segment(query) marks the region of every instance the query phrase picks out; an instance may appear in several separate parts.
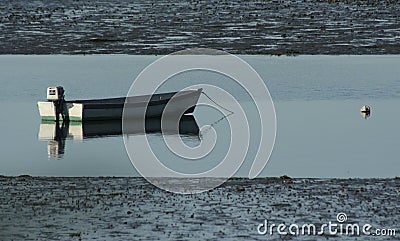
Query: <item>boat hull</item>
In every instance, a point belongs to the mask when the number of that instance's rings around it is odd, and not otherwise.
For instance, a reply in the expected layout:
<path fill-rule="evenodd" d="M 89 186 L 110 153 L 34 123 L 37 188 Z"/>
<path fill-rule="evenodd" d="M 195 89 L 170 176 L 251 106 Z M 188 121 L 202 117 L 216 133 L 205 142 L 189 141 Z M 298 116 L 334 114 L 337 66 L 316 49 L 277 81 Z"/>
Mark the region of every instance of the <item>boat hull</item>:
<path fill-rule="evenodd" d="M 203 89 L 197 89 L 195 90 L 191 90 L 143 96 L 128 97 L 107 99 L 87 100 L 80 100 L 66 101 L 66 106 L 68 111 L 67 115 L 70 121 L 87 121 L 110 120 L 119 120 L 123 118 L 131 119 L 154 118 L 160 118 L 163 114 L 174 113 L 188 114 L 193 112 L 202 90 Z M 39 112 L 43 120 L 50 121 L 55 121 L 56 119 L 54 103 L 50 102 L 38 102 Z"/>
<path fill-rule="evenodd" d="M 46 102 L 42 101 L 37 103 L 38 105 L 39 113 L 43 121 L 56 121 L 56 111 L 53 102 L 48 101 Z M 66 103 L 66 104 L 68 111 L 69 121 L 77 121 L 79 122 L 83 120 L 83 104 L 75 103 Z M 62 117 L 60 117 L 60 120 L 62 120 Z"/>

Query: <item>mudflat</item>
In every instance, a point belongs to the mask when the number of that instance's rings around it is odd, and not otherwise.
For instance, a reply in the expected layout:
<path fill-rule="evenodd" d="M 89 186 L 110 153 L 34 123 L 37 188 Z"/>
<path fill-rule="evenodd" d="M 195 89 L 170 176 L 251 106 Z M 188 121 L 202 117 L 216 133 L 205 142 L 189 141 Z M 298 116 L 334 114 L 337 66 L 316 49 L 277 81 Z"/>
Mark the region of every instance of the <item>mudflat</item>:
<path fill-rule="evenodd" d="M 400 2 L 393 0 L 345 1 L 326 0 L 260 1 L 256 0 L 210 1 L 206 0 L 186 1 L 171 1 L 167 0 L 115 1 L 28 1 L 0 1 L 0 54 L 167 54 L 187 48 L 212 48 L 224 50 L 234 54 L 270 54 L 274 55 L 323 54 L 400 54 L 400 23 L 399 18 Z"/>
<path fill-rule="evenodd" d="M 271 235 L 259 235 L 256 227 L 267 219 L 270 224 L 313 224 L 317 226 L 330 221 L 338 224 L 337 215 L 344 212 L 348 219 L 342 224 L 369 224 L 374 228 L 396 229 L 400 220 L 400 178 L 378 179 L 332 179 L 294 178 L 284 177 L 278 178 L 232 179 L 216 189 L 198 194 L 187 195 L 170 193 L 155 187 L 142 178 L 106 177 L 32 177 L 28 176 L 10 177 L 2 176 L 0 182 L 0 240 L 17 240 L 44 239 L 61 240 L 84 239 L 116 240 L 139 239 L 143 240 L 168 239 L 178 240 L 221 239 L 236 240 L 246 238 L 260 240 L 282 238 L 301 240 L 315 239 L 315 236 L 304 236 L 279 235 L 276 231 Z M 322 238 L 334 240 L 340 239 L 349 240 L 359 239 L 361 236 L 324 234 Z M 393 236 L 379 238 L 391 240 Z"/>

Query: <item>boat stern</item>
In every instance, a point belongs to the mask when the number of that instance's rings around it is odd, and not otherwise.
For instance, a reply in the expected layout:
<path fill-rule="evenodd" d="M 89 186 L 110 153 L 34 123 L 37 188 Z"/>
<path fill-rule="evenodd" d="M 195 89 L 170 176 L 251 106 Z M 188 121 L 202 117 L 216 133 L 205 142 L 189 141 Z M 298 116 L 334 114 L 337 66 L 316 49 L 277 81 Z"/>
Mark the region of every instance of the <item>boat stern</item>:
<path fill-rule="evenodd" d="M 42 121 L 56 121 L 56 111 L 53 102 L 47 101 L 40 101 L 36 104 L 38 104 L 39 113 L 42 119 Z M 69 116 L 69 121 L 76 121 L 81 122 L 82 120 L 83 110 L 83 106 L 82 104 L 72 103 L 66 103 L 67 112 L 68 118 Z M 62 118 L 60 115 L 60 120 L 62 120 Z"/>

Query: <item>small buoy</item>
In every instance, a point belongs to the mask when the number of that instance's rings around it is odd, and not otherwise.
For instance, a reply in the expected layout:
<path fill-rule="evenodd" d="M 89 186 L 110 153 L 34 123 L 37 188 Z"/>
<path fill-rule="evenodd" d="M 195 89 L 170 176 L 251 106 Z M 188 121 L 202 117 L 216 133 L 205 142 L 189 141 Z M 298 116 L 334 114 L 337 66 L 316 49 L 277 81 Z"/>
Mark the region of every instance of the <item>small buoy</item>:
<path fill-rule="evenodd" d="M 368 119 L 366 118 L 370 117 L 371 110 L 370 106 L 366 105 L 365 105 L 361 107 L 360 112 L 361 116 L 365 119 Z"/>

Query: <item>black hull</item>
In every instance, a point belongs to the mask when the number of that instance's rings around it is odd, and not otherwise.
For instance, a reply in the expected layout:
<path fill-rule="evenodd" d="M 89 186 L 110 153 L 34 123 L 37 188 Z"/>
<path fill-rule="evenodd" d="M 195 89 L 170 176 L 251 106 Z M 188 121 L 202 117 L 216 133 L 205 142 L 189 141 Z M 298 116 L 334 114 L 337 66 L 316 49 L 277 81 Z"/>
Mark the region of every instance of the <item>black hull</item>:
<path fill-rule="evenodd" d="M 124 117 L 130 119 L 142 119 L 144 115 L 147 118 L 159 118 L 163 115 L 165 108 L 169 102 L 173 99 L 173 106 L 168 109 L 172 112 L 187 114 L 193 113 L 197 102 L 201 93 L 202 89 L 195 90 L 191 90 L 150 95 L 141 96 L 127 97 L 104 99 L 84 100 L 78 100 L 66 101 L 67 103 L 82 104 L 83 108 L 82 119 L 86 121 L 113 120 L 120 120 Z"/>

